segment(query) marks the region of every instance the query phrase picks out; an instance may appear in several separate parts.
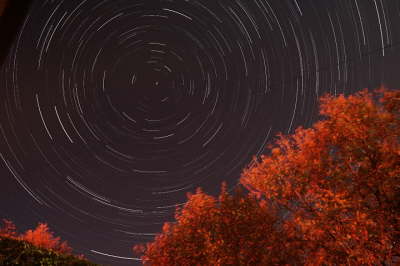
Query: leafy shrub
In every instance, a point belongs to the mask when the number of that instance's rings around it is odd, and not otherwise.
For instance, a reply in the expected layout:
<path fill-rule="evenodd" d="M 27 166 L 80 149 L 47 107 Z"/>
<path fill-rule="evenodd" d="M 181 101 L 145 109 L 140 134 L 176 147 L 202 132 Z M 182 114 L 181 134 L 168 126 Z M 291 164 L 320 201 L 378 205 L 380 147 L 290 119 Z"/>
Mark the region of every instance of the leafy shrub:
<path fill-rule="evenodd" d="M 26 241 L 17 239 L 0 236 L 0 265 L 68 265 L 97 265 L 90 262 L 71 255 L 64 254 L 43 248 L 39 248 L 30 243 Z"/>

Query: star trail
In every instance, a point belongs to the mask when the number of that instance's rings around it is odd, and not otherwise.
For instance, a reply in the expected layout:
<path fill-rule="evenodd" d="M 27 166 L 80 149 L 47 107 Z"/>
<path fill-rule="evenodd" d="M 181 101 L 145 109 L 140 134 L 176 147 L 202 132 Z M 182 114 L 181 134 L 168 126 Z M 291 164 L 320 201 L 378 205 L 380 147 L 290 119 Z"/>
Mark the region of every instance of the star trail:
<path fill-rule="evenodd" d="M 375 88 L 382 84 L 395 87 L 399 84 L 400 2 L 395 0 L 216 0 L 45 0 L 34 1 L 1 69 L 0 113 L 1 215 L 15 221 L 18 227 L 30 228 L 43 220 L 78 252 L 95 262 L 114 265 L 141 264 L 131 251 L 133 244 L 151 241 L 166 221 L 173 221 L 174 210 L 185 203 L 187 193 L 199 187 L 212 194 L 218 193 L 222 180 L 232 187 L 237 183 L 242 169 L 255 157 L 267 152 L 266 146 L 278 132 L 291 133 L 300 125 L 307 127 L 317 120 L 318 98 L 326 93 L 347 94 L 365 88 Z"/>

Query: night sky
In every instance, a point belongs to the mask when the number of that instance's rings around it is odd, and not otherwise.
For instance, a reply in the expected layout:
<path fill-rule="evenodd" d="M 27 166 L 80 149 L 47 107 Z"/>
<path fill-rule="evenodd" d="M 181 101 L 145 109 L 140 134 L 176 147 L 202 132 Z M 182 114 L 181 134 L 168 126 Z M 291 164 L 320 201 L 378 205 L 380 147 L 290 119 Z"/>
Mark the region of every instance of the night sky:
<path fill-rule="evenodd" d="M 75 250 L 95 262 L 114 265 L 140 264 L 131 251 L 134 244 L 151 241 L 165 221 L 172 221 L 175 208 L 185 202 L 187 192 L 192 192 L 200 185 L 207 193 L 218 194 L 222 180 L 231 188 L 237 183 L 242 169 L 256 156 L 268 151 L 264 148 L 278 132 L 291 133 L 300 125 L 307 127 L 317 120 L 318 97 L 328 92 L 334 94 L 349 94 L 364 88 L 375 88 L 382 84 L 397 89 L 400 79 L 400 2 L 396 0 L 103 0 L 36 0 L 32 5 L 0 71 L 0 218 L 12 219 L 20 230 L 32 229 L 39 222 L 47 222 L 53 231 L 67 241 Z"/>

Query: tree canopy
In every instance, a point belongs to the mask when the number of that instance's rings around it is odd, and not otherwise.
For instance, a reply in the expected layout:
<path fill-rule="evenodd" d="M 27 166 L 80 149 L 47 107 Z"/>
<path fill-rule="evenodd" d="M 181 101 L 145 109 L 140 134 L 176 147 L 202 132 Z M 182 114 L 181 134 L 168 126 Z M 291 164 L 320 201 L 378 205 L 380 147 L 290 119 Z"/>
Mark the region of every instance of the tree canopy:
<path fill-rule="evenodd" d="M 39 223 L 35 229 L 30 229 L 23 233 L 18 233 L 15 225 L 9 220 L 3 218 L 3 226 L 0 226 L 0 265 L 97 265 L 86 260 L 83 255 L 72 255 L 72 249 L 66 241 L 61 241 L 59 237 L 55 237 L 46 223 Z"/>
<path fill-rule="evenodd" d="M 190 195 L 184 207 L 176 212 L 176 222 L 165 224 L 163 230 L 153 242 L 135 247 L 136 252 L 140 252 L 144 263 L 154 265 L 267 265 L 272 264 L 305 265 L 389 265 L 400 261 L 400 91 L 390 91 L 385 88 L 371 92 L 364 90 L 348 97 L 326 95 L 321 98 L 320 110 L 321 120 L 308 129 L 300 127 L 291 135 L 281 135 L 269 146 L 271 153 L 255 159 L 243 172 L 240 182 L 250 193 L 237 191 L 232 195 L 227 194 L 225 187 L 218 198 L 206 194 L 199 190 L 194 195 Z"/>
<path fill-rule="evenodd" d="M 316 259 L 334 264 L 373 264 L 391 260 L 394 255 L 399 256 L 400 206 L 400 91 L 389 91 L 381 89 L 371 93 L 365 90 L 347 98 L 342 95 L 338 97 L 326 96 L 322 98 L 320 112 L 326 119 L 316 123 L 313 128 L 307 129 L 300 128 L 291 136 L 281 136 L 275 144 L 271 146 L 272 154 L 255 160 L 251 167 L 245 169 L 241 181 L 248 189 L 273 203 L 275 207 L 287 213 L 288 217 L 285 221 L 287 232 L 291 239 L 286 245 L 304 254 L 305 261 L 313 264 Z"/>
<path fill-rule="evenodd" d="M 233 195 L 229 195 L 224 187 L 219 197 L 215 198 L 198 189 L 196 193 L 188 196 L 188 201 L 183 209 L 176 211 L 176 223 L 165 223 L 162 234 L 158 235 L 153 243 L 137 246 L 133 249 L 140 252 L 145 251 L 145 255 L 142 257 L 144 264 L 159 265 L 255 265 L 281 264 L 286 252 L 279 247 L 285 242 L 277 229 L 278 223 L 277 216 L 258 200 L 254 197 L 245 195 L 242 191 L 236 190 Z M 280 259 L 276 254 L 281 253 Z"/>
<path fill-rule="evenodd" d="M 0 229 L 0 237 L 5 237 L 20 240 L 26 241 L 32 244 L 37 247 L 42 248 L 53 250 L 53 251 L 66 254 L 71 254 L 72 248 L 67 245 L 69 244 L 65 241 L 61 242 L 60 237 L 55 237 L 51 231 L 46 223 L 39 223 L 35 229 L 28 229 L 25 233 L 19 234 L 16 230 L 16 226 L 9 220 L 3 218 L 3 225 Z"/>

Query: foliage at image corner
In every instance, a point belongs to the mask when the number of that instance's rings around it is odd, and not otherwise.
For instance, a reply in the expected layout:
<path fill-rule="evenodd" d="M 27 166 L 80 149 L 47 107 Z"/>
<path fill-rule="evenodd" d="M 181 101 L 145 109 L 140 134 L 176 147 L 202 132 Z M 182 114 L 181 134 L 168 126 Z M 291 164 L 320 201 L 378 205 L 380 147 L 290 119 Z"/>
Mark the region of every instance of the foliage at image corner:
<path fill-rule="evenodd" d="M 309 129 L 299 127 L 294 134 L 285 136 L 281 134 L 270 147 L 271 154 L 257 158 L 243 171 L 240 181 L 250 194 L 234 192 L 231 196 L 223 188 L 219 197 L 208 195 L 198 189 L 196 193 L 188 196 L 188 202 L 176 212 L 176 223 L 166 223 L 161 233 L 150 243 L 134 246 L 133 251 L 141 255 L 144 265 L 337 265 L 400 265 L 400 91 L 383 88 L 370 92 L 364 90 L 349 96 L 336 96 L 326 95 L 321 98 L 320 115 L 324 118 Z"/>
<path fill-rule="evenodd" d="M 35 229 L 31 229 L 21 234 L 18 233 L 15 225 L 10 220 L 2 219 L 3 224 L 0 228 L 0 265 L 83 265 L 98 265 L 86 260 L 83 255 L 72 255 L 72 249 L 66 241 L 61 241 L 60 237 L 55 237 L 48 227 L 46 223 L 39 223 Z"/>
<path fill-rule="evenodd" d="M 47 249 L 37 247 L 27 241 L 21 240 L 0 236 L 0 265 L 66 265 L 89 266 L 94 265 L 98 265 L 74 256 L 60 253 Z"/>

